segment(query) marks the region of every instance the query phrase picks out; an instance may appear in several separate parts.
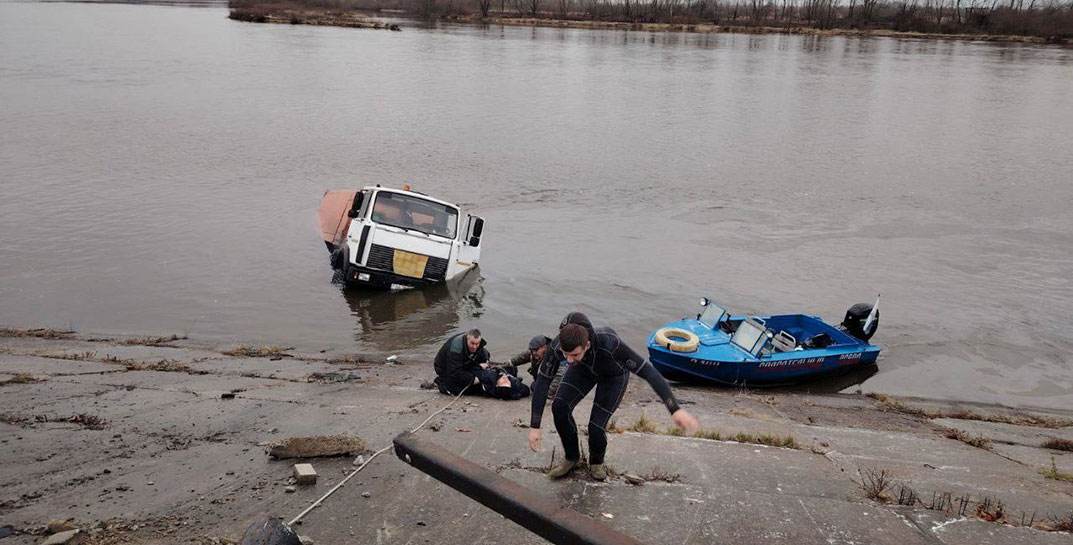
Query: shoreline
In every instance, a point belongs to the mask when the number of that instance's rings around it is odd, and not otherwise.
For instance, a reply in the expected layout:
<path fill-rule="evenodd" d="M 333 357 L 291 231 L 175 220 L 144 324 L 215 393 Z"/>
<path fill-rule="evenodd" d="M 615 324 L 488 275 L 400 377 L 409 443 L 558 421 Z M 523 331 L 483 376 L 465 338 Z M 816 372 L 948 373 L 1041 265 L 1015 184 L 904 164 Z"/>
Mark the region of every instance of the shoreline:
<path fill-rule="evenodd" d="M 1067 39 L 1049 40 L 1043 37 L 1019 35 L 961 34 L 932 33 L 881 29 L 825 29 L 801 26 L 782 27 L 735 25 L 625 22 L 528 17 L 462 15 L 437 18 L 435 22 L 475 25 L 492 25 L 589 30 L 620 30 L 625 31 L 712 34 L 779 34 L 830 37 L 882 38 L 1028 44 L 1070 46 L 1073 42 Z M 398 25 L 377 20 L 383 13 L 361 10 L 345 11 L 326 9 L 302 9 L 278 8 L 268 5 L 230 9 L 229 18 L 245 22 L 306 25 L 401 30 Z M 414 19 L 406 13 L 389 12 L 390 16 Z"/>
<path fill-rule="evenodd" d="M 467 397 L 421 432 L 424 437 L 547 497 L 566 497 L 584 491 L 601 501 L 570 504 L 575 509 L 647 542 L 683 541 L 700 531 L 730 534 L 784 532 L 780 517 L 755 521 L 757 509 L 791 512 L 850 540 L 888 545 L 921 541 L 958 545 L 998 538 L 1001 542 L 1058 543 L 1073 526 L 1073 410 L 1036 411 L 883 395 L 784 393 L 674 386 L 678 400 L 700 419 L 703 431 L 687 437 L 670 428 L 670 419 L 643 381 L 633 381 L 612 421 L 608 462 L 615 472 L 607 482 L 596 483 L 582 474 L 557 482 L 542 475 L 557 439 L 549 424 L 543 453 L 530 453 L 525 443 L 530 402 Z M 296 486 L 289 481 L 294 460 L 277 460 L 268 455 L 272 443 L 306 436 L 354 435 L 372 452 L 449 402 L 449 397 L 423 387 L 433 373 L 428 362 L 340 352 L 300 352 L 284 346 L 215 345 L 177 335 L 91 337 L 55 330 L 0 329 L 0 491 L 0 515 L 24 543 L 63 527 L 81 528 L 88 544 L 191 542 L 207 545 L 234 542 L 260 512 L 289 517 L 303 509 L 354 468 L 352 456 L 307 459 L 322 477 L 315 485 Z M 393 541 L 470 543 L 486 531 L 517 532 L 516 526 L 393 458 L 383 457 L 304 521 L 299 531 L 322 543 L 372 542 L 388 533 Z M 827 543 L 825 534 L 808 532 L 806 524 L 796 540 L 803 545 Z M 603 516 L 640 510 L 652 520 Z M 584 400 L 575 415 L 585 419 L 592 403 Z"/>

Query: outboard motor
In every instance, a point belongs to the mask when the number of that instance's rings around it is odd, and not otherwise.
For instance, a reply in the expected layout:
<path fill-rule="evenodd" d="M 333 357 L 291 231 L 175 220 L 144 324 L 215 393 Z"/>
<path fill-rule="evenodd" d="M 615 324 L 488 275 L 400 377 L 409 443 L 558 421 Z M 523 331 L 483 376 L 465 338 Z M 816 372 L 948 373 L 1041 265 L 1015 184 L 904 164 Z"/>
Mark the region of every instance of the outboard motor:
<path fill-rule="evenodd" d="M 877 309 L 873 319 L 865 331 L 865 326 L 869 316 L 873 309 L 873 305 L 866 303 L 859 303 L 850 307 L 847 311 L 844 319 L 840 326 L 843 331 L 867 343 L 878 329 L 879 317 L 879 312 Z"/>

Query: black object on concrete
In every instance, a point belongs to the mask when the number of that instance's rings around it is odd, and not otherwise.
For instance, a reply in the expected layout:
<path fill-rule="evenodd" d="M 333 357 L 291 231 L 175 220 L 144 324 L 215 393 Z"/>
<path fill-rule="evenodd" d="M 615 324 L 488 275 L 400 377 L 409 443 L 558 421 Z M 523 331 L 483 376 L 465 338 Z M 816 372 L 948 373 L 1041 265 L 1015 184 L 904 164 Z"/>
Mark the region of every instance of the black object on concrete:
<path fill-rule="evenodd" d="M 273 517 L 265 517 L 250 524 L 243 535 L 240 545 L 302 545 L 299 537 L 292 529 L 279 518 Z"/>
<path fill-rule="evenodd" d="M 422 440 L 412 433 L 402 433 L 394 439 L 395 452 L 400 459 L 556 545 L 642 545 L 639 541 L 609 528 L 588 517 L 532 492 L 492 471 L 462 458 L 432 443 Z"/>

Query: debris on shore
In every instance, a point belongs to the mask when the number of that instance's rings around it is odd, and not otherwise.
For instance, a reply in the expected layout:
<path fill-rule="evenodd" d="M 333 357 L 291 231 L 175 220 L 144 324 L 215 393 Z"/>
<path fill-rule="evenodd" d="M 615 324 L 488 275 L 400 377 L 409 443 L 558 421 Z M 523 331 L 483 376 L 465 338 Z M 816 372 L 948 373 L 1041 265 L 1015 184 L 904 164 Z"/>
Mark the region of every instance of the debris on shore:
<path fill-rule="evenodd" d="M 339 435 L 327 436 L 293 437 L 268 444 L 268 454 L 275 459 L 347 456 L 361 454 L 367 450 L 365 441 L 355 435 Z"/>

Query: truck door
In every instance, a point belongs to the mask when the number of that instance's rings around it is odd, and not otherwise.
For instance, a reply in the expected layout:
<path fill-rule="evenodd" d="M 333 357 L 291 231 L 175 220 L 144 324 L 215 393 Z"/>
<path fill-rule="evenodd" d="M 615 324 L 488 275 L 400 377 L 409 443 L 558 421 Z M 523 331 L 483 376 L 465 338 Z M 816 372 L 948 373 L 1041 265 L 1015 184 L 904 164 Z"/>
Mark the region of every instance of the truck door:
<path fill-rule="evenodd" d="M 475 264 L 479 262 L 483 233 L 484 219 L 480 217 L 472 215 L 467 215 L 467 219 L 460 246 L 458 257 L 459 265 L 465 267 L 471 264 Z"/>

